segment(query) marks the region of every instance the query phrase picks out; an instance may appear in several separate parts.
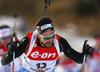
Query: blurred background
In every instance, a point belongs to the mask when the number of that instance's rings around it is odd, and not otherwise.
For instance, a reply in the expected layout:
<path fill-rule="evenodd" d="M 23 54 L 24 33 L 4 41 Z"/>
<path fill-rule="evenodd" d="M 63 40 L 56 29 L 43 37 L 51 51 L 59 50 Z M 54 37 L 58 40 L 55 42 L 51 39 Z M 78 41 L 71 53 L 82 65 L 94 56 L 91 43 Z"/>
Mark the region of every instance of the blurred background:
<path fill-rule="evenodd" d="M 100 0 L 51 0 L 51 5 L 48 5 L 47 12 L 47 16 L 50 16 L 53 21 L 53 23 L 55 27 L 57 34 L 58 34 L 66 39 L 72 47 L 73 48 L 78 51 L 80 52 L 82 51 L 82 47 L 85 40 L 88 40 L 88 43 L 92 46 L 94 45 L 93 38 L 93 36 L 98 35 L 100 35 Z M 45 12 L 45 4 L 44 0 L 0 0 L 0 25 L 6 24 L 10 26 L 12 30 L 12 34 L 13 33 L 15 24 L 16 24 L 16 26 L 15 30 L 19 39 L 20 39 L 25 36 L 27 32 L 33 32 L 31 31 L 35 30 L 35 24 L 37 21 L 39 19 L 44 16 Z M 15 18 L 13 16 L 15 13 L 19 15 L 17 16 L 19 17 Z"/>
<path fill-rule="evenodd" d="M 76 49 L 76 50 L 81 51 L 82 46 L 84 42 L 84 40 L 88 39 L 91 46 L 92 44 L 92 37 L 95 35 L 100 34 L 100 4 L 100 0 L 51 0 L 51 5 L 48 5 L 47 12 L 47 16 L 50 16 L 52 18 L 53 22 L 54 25 L 58 34 L 67 39 L 71 46 Z M 13 19 L 13 14 L 16 13 L 18 14 L 18 17 L 16 21 L 16 31 L 19 38 L 21 39 L 27 32 L 35 30 L 35 24 L 39 18 L 43 17 L 44 16 L 45 8 L 44 9 L 45 5 L 44 0 L 0 0 L 0 25 L 5 24 L 9 24 L 11 27 L 12 29 L 12 31 L 15 24 L 14 17 Z"/>

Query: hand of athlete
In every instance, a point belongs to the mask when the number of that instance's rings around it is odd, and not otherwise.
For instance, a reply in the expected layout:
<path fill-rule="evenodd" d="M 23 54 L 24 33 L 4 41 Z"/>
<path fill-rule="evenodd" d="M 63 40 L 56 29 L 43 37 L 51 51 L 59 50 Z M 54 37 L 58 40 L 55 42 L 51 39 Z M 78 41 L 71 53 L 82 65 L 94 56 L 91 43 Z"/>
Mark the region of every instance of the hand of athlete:
<path fill-rule="evenodd" d="M 83 44 L 83 53 L 88 55 L 92 54 L 93 50 L 94 49 L 90 46 L 89 45 L 85 46 Z"/>
<path fill-rule="evenodd" d="M 8 43 L 7 48 L 8 48 L 10 53 L 14 52 L 15 51 L 17 47 L 16 43 Z"/>

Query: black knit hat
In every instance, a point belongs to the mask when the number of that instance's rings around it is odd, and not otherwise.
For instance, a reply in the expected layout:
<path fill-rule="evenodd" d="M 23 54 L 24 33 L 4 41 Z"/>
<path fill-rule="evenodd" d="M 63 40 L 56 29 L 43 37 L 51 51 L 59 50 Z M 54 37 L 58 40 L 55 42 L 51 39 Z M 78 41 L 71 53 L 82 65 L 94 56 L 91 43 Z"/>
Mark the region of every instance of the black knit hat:
<path fill-rule="evenodd" d="M 52 24 L 52 19 L 51 21 L 50 17 L 45 17 L 41 19 L 37 22 L 36 27 L 37 25 L 37 30 L 39 33 L 40 34 L 41 34 L 45 32 L 50 30 L 54 30 L 54 28 Z"/>

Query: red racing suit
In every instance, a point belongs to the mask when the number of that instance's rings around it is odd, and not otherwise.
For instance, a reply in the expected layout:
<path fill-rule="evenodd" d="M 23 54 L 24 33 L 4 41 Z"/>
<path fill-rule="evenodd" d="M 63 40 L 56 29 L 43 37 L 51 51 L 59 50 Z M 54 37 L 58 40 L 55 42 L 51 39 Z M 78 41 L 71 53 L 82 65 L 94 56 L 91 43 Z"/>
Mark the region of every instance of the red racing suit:
<path fill-rule="evenodd" d="M 24 63 L 23 61 L 22 67 L 28 70 L 29 71 L 36 72 L 40 71 L 47 72 L 52 72 L 55 68 L 56 63 L 58 56 L 59 56 L 57 51 L 55 47 L 53 46 L 50 48 L 45 48 L 37 46 L 37 39 L 33 48 L 28 57 L 26 57 Z M 28 33 L 27 35 L 29 39 L 29 46 L 30 46 L 31 43 L 30 43 L 32 35 L 32 33 Z M 56 35 L 58 40 L 59 43 L 60 37 L 61 36 Z M 27 54 L 28 50 L 29 52 L 29 47 L 28 48 L 25 54 Z"/>

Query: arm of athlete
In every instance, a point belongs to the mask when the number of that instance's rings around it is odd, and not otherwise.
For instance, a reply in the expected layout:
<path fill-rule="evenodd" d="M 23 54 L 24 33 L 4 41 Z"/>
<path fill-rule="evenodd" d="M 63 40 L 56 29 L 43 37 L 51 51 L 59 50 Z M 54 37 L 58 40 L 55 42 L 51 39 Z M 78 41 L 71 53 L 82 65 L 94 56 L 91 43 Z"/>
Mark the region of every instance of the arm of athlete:
<path fill-rule="evenodd" d="M 82 63 L 83 62 L 83 58 L 84 54 L 83 52 L 81 53 L 80 53 L 76 51 L 72 48 L 71 47 L 68 43 L 64 38 L 60 37 L 60 44 L 59 42 L 60 47 L 60 51 L 63 51 L 66 56 L 78 63 Z M 27 36 L 25 37 L 22 39 L 21 38 L 20 45 L 20 46 L 16 48 L 15 53 L 15 58 L 18 57 L 24 53 L 25 53 L 28 47 L 29 43 L 28 37 Z M 4 65 L 8 64 L 13 60 L 12 56 L 13 58 L 13 53 L 10 53 L 9 51 L 5 53 L 2 58 L 1 63 Z M 38 45 L 42 46 L 39 44 L 38 44 Z"/>
<path fill-rule="evenodd" d="M 24 53 L 25 53 L 28 47 L 29 43 L 28 37 L 27 36 L 23 38 L 22 38 L 20 42 L 20 46 L 17 47 L 15 51 L 15 58 L 20 56 Z M 2 58 L 1 63 L 4 65 L 9 64 L 13 59 L 13 53 L 12 53 L 8 51 L 8 52 L 5 53 Z"/>
<path fill-rule="evenodd" d="M 76 51 L 71 47 L 67 41 L 68 40 L 63 39 L 65 38 L 60 37 L 60 51 L 61 49 L 63 53 L 64 52 L 65 55 L 74 61 L 78 63 L 82 63 L 83 61 L 84 53 L 82 53 L 84 52 L 80 53 Z"/>

